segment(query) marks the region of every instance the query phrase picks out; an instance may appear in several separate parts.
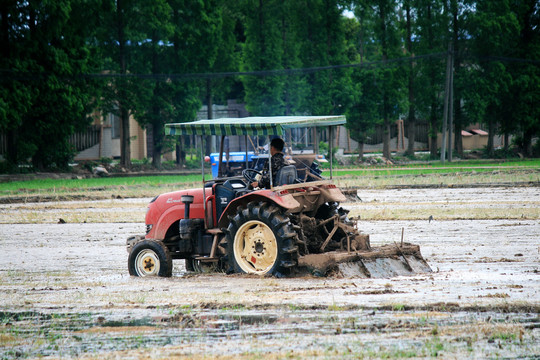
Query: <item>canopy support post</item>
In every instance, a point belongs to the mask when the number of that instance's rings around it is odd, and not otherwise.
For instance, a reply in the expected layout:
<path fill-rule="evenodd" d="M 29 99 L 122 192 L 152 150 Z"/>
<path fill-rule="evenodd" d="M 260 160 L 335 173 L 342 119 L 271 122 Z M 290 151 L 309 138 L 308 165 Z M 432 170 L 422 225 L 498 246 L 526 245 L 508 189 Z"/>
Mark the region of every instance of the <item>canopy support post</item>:
<path fill-rule="evenodd" d="M 248 169 L 248 136 L 246 133 L 245 138 L 245 143 L 246 147 L 245 152 L 246 156 L 245 161 L 245 165 L 246 167 L 244 168 Z"/>
<path fill-rule="evenodd" d="M 205 180 L 204 159 L 204 136 L 202 135 L 200 136 L 201 142 L 200 148 L 201 160 L 201 168 L 202 176 L 203 196 L 203 202 L 204 218 L 205 228 L 207 228 L 207 224 L 206 213 L 207 215 L 206 206 L 205 185 Z"/>
<path fill-rule="evenodd" d="M 222 173 L 222 162 L 224 146 L 225 135 L 222 135 L 221 138 L 219 155 L 218 170 L 218 178 L 221 178 L 223 174 Z"/>
<path fill-rule="evenodd" d="M 329 159 L 330 165 L 330 179 L 332 179 L 333 175 L 333 148 L 333 130 L 332 126 L 330 126 L 328 127 L 329 133 L 329 142 L 328 140 L 329 147 L 329 151 L 330 161 Z"/>
<path fill-rule="evenodd" d="M 269 171 L 270 181 L 270 187 L 271 189 L 273 188 L 273 184 L 272 167 L 271 160 L 272 156 L 270 150 L 270 146 L 269 144 L 268 155 L 269 155 L 268 160 Z M 269 138 L 271 142 L 271 135 Z"/>

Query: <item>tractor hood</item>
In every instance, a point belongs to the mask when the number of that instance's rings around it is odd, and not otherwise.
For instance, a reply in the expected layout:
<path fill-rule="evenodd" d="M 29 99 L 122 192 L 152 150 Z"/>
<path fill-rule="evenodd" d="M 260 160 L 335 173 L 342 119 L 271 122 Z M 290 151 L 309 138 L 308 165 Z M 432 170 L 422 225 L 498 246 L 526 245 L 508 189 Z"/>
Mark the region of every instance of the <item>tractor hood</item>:
<path fill-rule="evenodd" d="M 184 219 L 185 206 L 181 198 L 184 195 L 190 195 L 194 197 L 193 202 L 190 206 L 190 218 L 196 218 L 200 219 L 204 218 L 203 193 L 203 188 L 183 190 L 161 194 L 149 203 L 145 221 L 147 230 L 146 237 L 159 240 L 164 239 L 167 231 L 172 224 L 180 219 Z"/>

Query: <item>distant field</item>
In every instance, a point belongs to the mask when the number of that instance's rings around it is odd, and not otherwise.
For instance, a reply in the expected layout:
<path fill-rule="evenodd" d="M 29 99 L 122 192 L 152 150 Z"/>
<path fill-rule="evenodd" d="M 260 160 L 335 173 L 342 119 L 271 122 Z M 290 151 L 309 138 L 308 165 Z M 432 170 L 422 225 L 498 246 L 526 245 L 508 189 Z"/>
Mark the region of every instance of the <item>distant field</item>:
<path fill-rule="evenodd" d="M 434 162 L 392 166 L 374 166 L 351 169 L 334 169 L 333 178 L 339 187 L 382 187 L 412 185 L 434 185 L 495 184 L 505 184 L 535 182 L 540 182 L 540 159 L 533 160 L 505 161 L 464 161 L 449 163 Z M 82 199 L 87 198 L 100 199 L 114 197 L 147 197 L 170 191 L 201 185 L 201 176 L 197 174 L 181 175 L 166 174 L 128 177 L 114 177 L 79 179 L 36 179 L 0 183 L 0 198 L 1 202 L 50 200 L 59 199 Z M 322 175 L 327 178 L 331 175 L 326 169 Z M 207 174 L 208 180 L 211 174 Z"/>

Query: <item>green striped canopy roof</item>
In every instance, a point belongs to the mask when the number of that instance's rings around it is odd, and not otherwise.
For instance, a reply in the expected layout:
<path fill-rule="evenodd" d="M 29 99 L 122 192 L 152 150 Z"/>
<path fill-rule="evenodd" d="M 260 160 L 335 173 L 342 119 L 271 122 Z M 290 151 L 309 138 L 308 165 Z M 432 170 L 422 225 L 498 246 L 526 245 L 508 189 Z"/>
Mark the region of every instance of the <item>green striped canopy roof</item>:
<path fill-rule="evenodd" d="M 347 122 L 345 116 L 273 116 L 270 117 L 223 118 L 208 120 L 202 120 L 185 123 L 173 123 L 165 125 L 165 131 L 166 135 L 275 135 L 282 136 L 286 129 L 311 127 L 343 125 Z"/>

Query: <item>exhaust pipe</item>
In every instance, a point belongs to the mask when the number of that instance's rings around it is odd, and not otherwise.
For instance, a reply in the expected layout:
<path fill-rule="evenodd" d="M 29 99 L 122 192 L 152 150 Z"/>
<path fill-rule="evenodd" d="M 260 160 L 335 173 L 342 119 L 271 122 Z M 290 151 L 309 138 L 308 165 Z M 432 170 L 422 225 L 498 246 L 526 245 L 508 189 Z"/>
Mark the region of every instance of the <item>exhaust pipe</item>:
<path fill-rule="evenodd" d="M 185 210 L 184 219 L 179 220 L 179 234 L 181 239 L 186 240 L 191 239 L 192 234 L 193 230 L 193 220 L 189 219 L 190 213 L 190 204 L 192 204 L 194 200 L 194 196 L 190 195 L 181 195 L 181 201 L 185 206 Z"/>
<path fill-rule="evenodd" d="M 185 212 L 184 219 L 189 219 L 190 209 L 190 204 L 192 204 L 194 200 L 194 196 L 190 195 L 182 195 L 181 198 L 182 203 L 184 203 L 185 207 Z"/>

